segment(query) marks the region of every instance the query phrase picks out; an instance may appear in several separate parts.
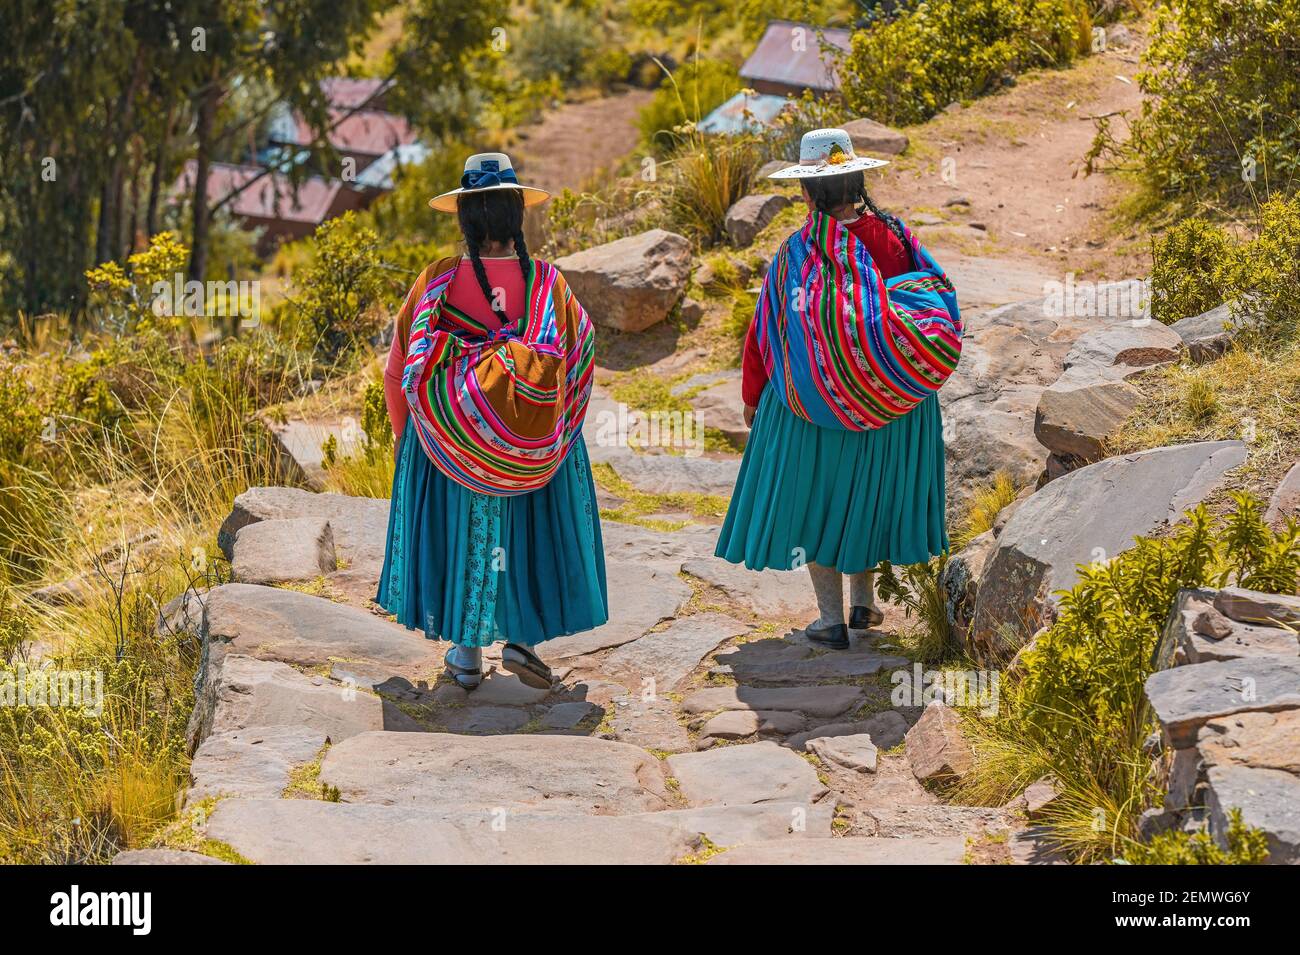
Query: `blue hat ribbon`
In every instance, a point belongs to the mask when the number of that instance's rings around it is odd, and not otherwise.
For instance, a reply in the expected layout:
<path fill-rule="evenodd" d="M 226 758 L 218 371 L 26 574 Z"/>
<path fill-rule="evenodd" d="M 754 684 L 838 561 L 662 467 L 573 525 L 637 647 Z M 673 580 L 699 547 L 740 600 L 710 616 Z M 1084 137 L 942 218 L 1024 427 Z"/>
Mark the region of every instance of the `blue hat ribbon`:
<path fill-rule="evenodd" d="M 462 174 L 461 185 L 463 189 L 480 189 L 505 183 L 512 184 L 517 184 L 517 179 L 513 169 L 500 170 L 498 162 L 494 160 L 485 160 L 479 170 L 467 170 Z"/>

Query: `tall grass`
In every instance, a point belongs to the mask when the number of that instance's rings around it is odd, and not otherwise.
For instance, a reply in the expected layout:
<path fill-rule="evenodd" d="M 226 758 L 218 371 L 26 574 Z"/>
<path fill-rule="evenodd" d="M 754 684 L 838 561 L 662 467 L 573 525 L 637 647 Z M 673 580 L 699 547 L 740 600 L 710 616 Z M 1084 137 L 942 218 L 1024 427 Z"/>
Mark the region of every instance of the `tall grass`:
<path fill-rule="evenodd" d="M 225 569 L 212 536 L 238 493 L 254 484 L 281 483 L 269 437 L 254 415 L 257 409 L 294 391 L 296 369 L 266 340 L 223 345 L 208 361 L 194 354 L 187 360 L 168 349 L 140 348 L 112 368 L 117 402 L 112 416 L 58 415 L 45 443 L 28 464 L 7 470 L 5 551 L 0 552 L 0 677 L 17 676 L 19 663 L 98 674 L 104 690 L 102 709 L 41 705 L 0 707 L 0 862 L 103 862 L 121 848 L 145 845 L 175 816 L 188 765 L 183 732 L 193 704 L 193 676 L 199 653 L 191 635 L 159 628 L 160 609 L 187 589 L 202 589 L 224 579 Z M 36 584 L 72 578 L 78 599 L 54 608 L 30 596 Z"/>

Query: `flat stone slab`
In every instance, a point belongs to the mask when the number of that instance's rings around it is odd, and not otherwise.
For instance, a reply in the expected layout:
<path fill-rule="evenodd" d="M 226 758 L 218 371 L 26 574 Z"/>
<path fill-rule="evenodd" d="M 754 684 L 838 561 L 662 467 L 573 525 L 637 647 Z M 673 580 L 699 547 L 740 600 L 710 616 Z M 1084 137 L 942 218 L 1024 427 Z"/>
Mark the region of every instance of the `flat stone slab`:
<path fill-rule="evenodd" d="M 692 749 L 693 745 L 686 728 L 678 722 L 676 709 L 672 700 L 665 696 L 657 696 L 647 699 L 638 694 L 626 694 L 615 698 L 612 702 L 613 710 L 607 722 L 612 737 L 618 741 L 650 750 L 669 753 L 684 752 Z"/>
<path fill-rule="evenodd" d="M 998 808 L 963 806 L 944 803 L 926 804 L 871 805 L 865 812 L 876 821 L 876 835 L 883 838 L 945 837 L 972 836 L 982 831 L 1000 831 L 1008 829 L 1011 821 L 1003 810 Z"/>
<path fill-rule="evenodd" d="M 545 641 L 535 650 L 548 664 L 618 646 L 636 640 L 660 623 L 676 616 L 693 594 L 691 586 L 678 577 L 673 569 L 619 561 L 606 561 L 607 583 L 610 598 L 610 618 L 607 623 L 590 631 Z"/>
<path fill-rule="evenodd" d="M 386 729 L 404 732 L 417 731 L 423 728 L 393 704 L 369 692 L 336 684 L 323 677 L 307 675 L 283 663 L 240 656 L 226 656 L 212 687 L 213 693 L 196 704 L 196 711 L 212 700 L 210 713 L 198 738 L 254 727 L 305 726 L 337 743 L 361 733 Z"/>
<path fill-rule="evenodd" d="M 700 739 L 726 739 L 731 740 L 744 738 L 758 733 L 762 720 L 757 711 L 745 710 L 733 710 L 720 713 L 708 720 L 699 730 Z"/>
<path fill-rule="evenodd" d="M 603 717 L 604 711 L 603 707 L 587 701 L 572 701 L 557 704 L 549 708 L 542 720 L 542 725 L 549 729 L 573 729 L 586 721 L 598 721 Z"/>
<path fill-rule="evenodd" d="M 888 710 L 873 715 L 863 720 L 825 724 L 789 737 L 785 743 L 793 748 L 803 750 L 810 740 L 818 738 L 831 738 L 861 734 L 868 734 L 879 750 L 890 750 L 902 742 L 909 727 L 907 720 L 896 711 Z"/>
<path fill-rule="evenodd" d="M 236 582 L 258 584 L 274 584 L 315 579 L 337 570 L 337 560 L 332 528 L 328 519 L 305 517 L 260 521 L 241 528 L 237 534 L 231 564 L 231 575 Z"/>
<path fill-rule="evenodd" d="M 1300 707 L 1300 659 L 1289 659 L 1278 656 L 1263 656 L 1226 661 L 1200 663 L 1155 672 L 1146 680 L 1146 693 L 1170 745 L 1176 749 L 1194 745 L 1200 728 L 1210 720 L 1249 710 L 1275 711 Z"/>
<path fill-rule="evenodd" d="M 692 692 L 683 700 L 682 709 L 689 714 L 702 714 L 722 710 L 766 710 L 797 711 L 813 717 L 833 717 L 860 706 L 866 699 L 860 688 L 846 685 L 817 685 L 797 687 L 759 687 L 741 686 L 708 688 Z"/>
<path fill-rule="evenodd" d="M 648 821 L 642 816 L 583 815 L 512 813 L 503 809 L 453 813 L 412 805 L 349 804 L 309 800 L 233 800 L 219 802 L 207 826 L 207 836 L 226 843 L 252 862 L 268 864 L 670 864 L 695 850 L 699 836 L 674 826 Z"/>
<path fill-rule="evenodd" d="M 1256 769 L 1239 765 L 1211 766 L 1207 772 L 1206 804 L 1210 812 L 1210 830 L 1224 845 L 1229 824 L 1229 811 L 1234 808 L 1240 808 L 1243 824 L 1264 831 L 1269 851 L 1269 864 L 1300 864 L 1300 777 L 1291 773 L 1268 769 Z"/>
<path fill-rule="evenodd" d="M 808 741 L 806 749 L 824 761 L 855 772 L 866 773 L 874 773 L 877 765 L 878 751 L 869 734 L 857 734 L 834 737 L 818 737 Z"/>
<path fill-rule="evenodd" d="M 958 865 L 963 863 L 966 850 L 965 837 L 900 838 L 852 837 L 824 840 L 785 840 L 753 844 L 728 850 L 710 859 L 707 865 Z"/>
<path fill-rule="evenodd" d="M 750 744 L 727 746 L 699 752 L 673 755 L 667 759 L 667 772 L 677 780 L 682 794 L 692 806 L 738 805 L 771 802 L 811 803 L 826 793 L 813 768 L 806 760 L 773 742 L 764 741 Z"/>
<path fill-rule="evenodd" d="M 189 803 L 220 795 L 254 798 L 278 798 L 290 783 L 295 768 L 313 761 L 327 741 L 326 733 L 305 725 L 281 725 L 277 726 L 258 726 L 229 731 L 208 737 L 195 754 L 190 767 L 191 786 L 185 799 Z"/>
<path fill-rule="evenodd" d="M 1250 768 L 1274 769 L 1300 776 L 1300 708 L 1275 712 L 1246 712 L 1208 721 L 1198 734 L 1197 750 L 1205 765 L 1243 765 Z"/>
<path fill-rule="evenodd" d="M 233 583 L 213 588 L 205 597 L 206 632 L 210 641 L 228 652 L 311 667 L 338 661 L 360 660 L 386 664 L 428 676 L 440 658 L 436 645 L 420 635 L 362 610 L 303 593 L 272 587 Z"/>
<path fill-rule="evenodd" d="M 589 444 L 588 449 L 592 462 L 609 464 L 619 477 L 627 481 L 640 491 L 656 494 L 687 493 L 700 493 L 729 498 L 734 488 L 739 471 L 740 457 L 712 457 L 701 455 L 658 453 L 643 453 L 624 446 L 594 446 Z"/>
<path fill-rule="evenodd" d="M 320 780 L 338 788 L 343 801 L 438 808 L 526 808 L 531 811 L 610 814 L 617 815 L 667 808 L 668 795 L 658 761 L 638 747 L 589 737 L 554 735 L 490 736 L 470 737 L 437 733 L 406 734 L 368 732 L 330 748 L 322 764 Z"/>
<path fill-rule="evenodd" d="M 615 521 L 602 521 L 602 541 L 607 561 L 620 561 L 666 568 L 675 573 L 683 561 L 694 558 L 712 556 L 717 538 L 717 528 L 705 526 L 690 526 L 674 531 L 657 530 Z"/>
<path fill-rule="evenodd" d="M 1078 580 L 1077 566 L 1113 557 L 1131 546 L 1136 535 L 1148 535 L 1179 522 L 1184 512 L 1202 501 L 1223 481 L 1226 471 L 1245 462 L 1246 448 L 1241 441 L 1216 441 L 1179 445 L 1109 458 L 1068 473 L 1024 499 L 998 535 L 995 550 L 983 569 L 970 634 L 973 653 L 997 659 L 1011 655 L 1042 625 L 1055 617 L 1055 592 L 1072 588 Z"/>
<path fill-rule="evenodd" d="M 514 675 L 506 671 L 493 669 L 485 677 L 479 686 L 469 694 L 470 701 L 476 705 L 485 704 L 512 706 L 524 706 L 540 702 L 548 696 L 550 691 L 527 686 Z"/>
<path fill-rule="evenodd" d="M 817 612 L 815 596 L 807 573 L 803 571 L 750 570 L 741 565 L 732 564 L 720 558 L 711 557 L 686 561 L 681 568 L 684 572 L 721 590 L 727 597 L 746 609 L 765 617 L 798 618 Z"/>
<path fill-rule="evenodd" d="M 186 865 L 227 865 L 231 863 L 195 852 L 166 849 L 145 849 L 141 850 L 128 850 L 118 853 L 112 860 L 112 865 L 163 865 L 167 866 Z"/>
<path fill-rule="evenodd" d="M 831 838 L 834 809 L 829 800 L 816 804 L 786 803 L 765 803 L 750 805 L 714 806 L 657 812 L 628 817 L 704 834 L 714 845 L 723 847 L 790 838 Z"/>
<path fill-rule="evenodd" d="M 680 686 L 691 674 L 705 657 L 724 641 L 748 632 L 749 626 L 725 615 L 710 613 L 681 618 L 672 622 L 667 628 L 647 634 L 615 649 L 601 661 L 601 670 L 629 686 L 644 686 L 649 679 L 658 692 L 672 691 Z"/>
<path fill-rule="evenodd" d="M 301 518 L 323 519 L 330 522 L 339 564 L 348 569 L 337 573 L 363 577 L 372 588 L 377 584 L 385 558 L 389 503 L 388 498 L 365 498 L 333 493 L 316 493 L 293 487 L 254 487 L 237 496 L 231 513 L 223 523 L 218 533 L 218 544 L 228 559 L 233 556 L 236 536 L 241 528 L 258 521 Z"/>
<path fill-rule="evenodd" d="M 795 660 L 750 662 L 737 659 L 729 664 L 731 672 L 738 681 L 798 685 L 820 680 L 843 679 L 872 676 L 884 670 L 890 670 L 908 666 L 910 662 L 907 658 L 858 649 L 846 651 L 832 651 L 813 657 Z"/>

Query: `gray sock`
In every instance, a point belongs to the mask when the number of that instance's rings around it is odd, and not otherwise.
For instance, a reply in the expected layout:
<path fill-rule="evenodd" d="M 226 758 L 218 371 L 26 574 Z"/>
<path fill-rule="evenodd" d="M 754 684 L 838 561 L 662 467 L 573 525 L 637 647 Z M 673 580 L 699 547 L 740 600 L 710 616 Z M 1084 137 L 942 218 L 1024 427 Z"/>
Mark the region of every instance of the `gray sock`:
<path fill-rule="evenodd" d="M 817 599 L 820 615 L 817 627 L 840 625 L 845 624 L 843 587 L 842 576 L 837 570 L 813 563 L 807 565 Z"/>
<path fill-rule="evenodd" d="M 446 654 L 447 661 L 463 669 L 473 670 L 481 668 L 481 647 L 468 647 L 460 645 L 453 645 Z"/>
<path fill-rule="evenodd" d="M 875 607 L 874 576 L 874 571 L 865 571 L 860 573 L 849 576 L 851 606 Z"/>

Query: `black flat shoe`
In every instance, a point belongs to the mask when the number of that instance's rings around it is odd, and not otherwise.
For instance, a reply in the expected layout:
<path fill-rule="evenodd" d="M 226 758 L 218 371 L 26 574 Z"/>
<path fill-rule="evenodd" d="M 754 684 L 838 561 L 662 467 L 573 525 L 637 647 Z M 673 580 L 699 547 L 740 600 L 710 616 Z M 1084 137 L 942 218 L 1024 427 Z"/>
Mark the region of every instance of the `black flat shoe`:
<path fill-rule="evenodd" d="M 883 624 L 884 620 L 883 612 L 872 606 L 853 605 L 851 610 L 848 628 L 855 630 L 870 630 Z"/>
<path fill-rule="evenodd" d="M 833 649 L 847 649 L 850 645 L 848 634 L 848 628 L 844 623 L 821 628 L 816 628 L 812 626 L 805 628 L 805 633 L 808 639 L 813 643 Z"/>

